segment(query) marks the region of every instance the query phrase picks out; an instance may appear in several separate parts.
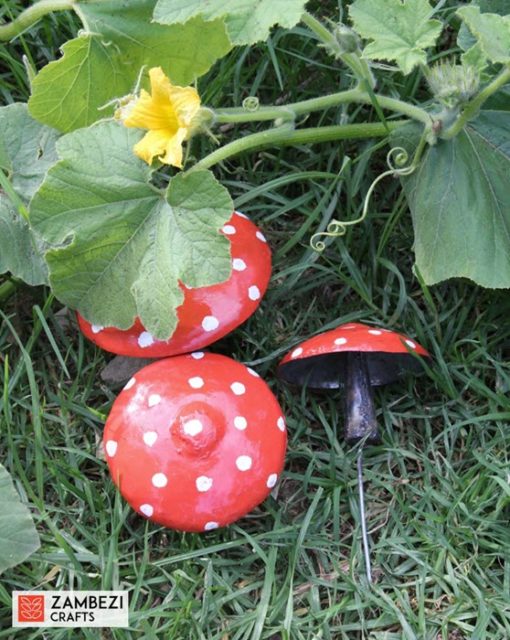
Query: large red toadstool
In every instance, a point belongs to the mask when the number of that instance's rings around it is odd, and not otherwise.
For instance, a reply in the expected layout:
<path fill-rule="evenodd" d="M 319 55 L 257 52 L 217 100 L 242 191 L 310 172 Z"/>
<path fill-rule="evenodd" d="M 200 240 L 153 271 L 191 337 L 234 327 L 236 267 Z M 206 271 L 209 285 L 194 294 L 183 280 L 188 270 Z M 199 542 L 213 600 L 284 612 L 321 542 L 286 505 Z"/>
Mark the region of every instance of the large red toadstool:
<path fill-rule="evenodd" d="M 271 253 L 266 240 L 260 229 L 243 214 L 236 211 L 221 232 L 231 240 L 232 274 L 226 282 L 207 287 L 191 288 L 180 285 L 185 300 L 177 310 L 178 326 L 169 341 L 161 341 L 154 338 L 137 319 L 131 328 L 125 331 L 114 328 L 92 325 L 77 313 L 80 328 L 86 337 L 104 350 L 120 355 L 136 357 L 157 358 L 190 352 L 204 347 L 226 335 L 250 317 L 256 310 L 267 288 L 271 274 Z"/>
<path fill-rule="evenodd" d="M 287 440 L 285 421 L 279 404 L 267 385 L 253 370 L 225 356 L 196 352 L 191 354 L 160 360 L 138 371 L 115 400 L 104 429 L 104 448 L 111 475 L 124 497 L 135 510 L 153 521 L 178 530 L 201 532 L 228 525 L 247 513 L 265 499 L 275 485 L 282 471 Z"/>

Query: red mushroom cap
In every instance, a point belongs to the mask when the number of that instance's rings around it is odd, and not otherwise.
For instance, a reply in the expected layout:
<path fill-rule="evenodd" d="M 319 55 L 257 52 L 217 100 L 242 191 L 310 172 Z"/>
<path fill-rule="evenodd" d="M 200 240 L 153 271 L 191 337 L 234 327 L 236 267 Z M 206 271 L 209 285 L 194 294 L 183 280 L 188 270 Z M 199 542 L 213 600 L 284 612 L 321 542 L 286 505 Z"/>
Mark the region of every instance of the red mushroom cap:
<path fill-rule="evenodd" d="M 279 376 L 291 383 L 304 384 L 312 388 L 337 388 L 344 385 L 345 352 L 366 352 L 371 385 L 375 386 L 390 383 L 407 371 L 419 372 L 421 368 L 420 362 L 413 354 L 430 357 L 429 353 L 415 341 L 400 333 L 359 323 L 348 323 L 313 337 L 303 342 L 286 355 L 280 363 L 278 371 Z"/>
<path fill-rule="evenodd" d="M 207 287 L 187 288 L 181 283 L 180 287 L 184 294 L 184 301 L 177 311 L 179 324 L 169 341 L 161 341 L 154 338 L 137 319 L 131 328 L 125 331 L 114 328 L 92 325 L 77 313 L 80 329 L 87 338 L 106 351 L 125 356 L 155 358 L 185 353 L 205 347 L 229 333 L 251 316 L 257 308 L 267 288 L 271 274 L 271 253 L 266 240 L 260 229 L 241 213 L 235 212 L 221 232 L 231 240 L 232 274 L 226 282 Z"/>
<path fill-rule="evenodd" d="M 112 478 L 129 504 L 142 515 L 165 526 L 184 531 L 206 531 L 229 524 L 246 514 L 266 498 L 276 483 L 283 468 L 287 437 L 284 417 L 276 399 L 265 382 L 251 369 L 225 356 L 197 353 L 160 360 L 138 371 L 115 400 L 104 429 L 104 449 Z"/>

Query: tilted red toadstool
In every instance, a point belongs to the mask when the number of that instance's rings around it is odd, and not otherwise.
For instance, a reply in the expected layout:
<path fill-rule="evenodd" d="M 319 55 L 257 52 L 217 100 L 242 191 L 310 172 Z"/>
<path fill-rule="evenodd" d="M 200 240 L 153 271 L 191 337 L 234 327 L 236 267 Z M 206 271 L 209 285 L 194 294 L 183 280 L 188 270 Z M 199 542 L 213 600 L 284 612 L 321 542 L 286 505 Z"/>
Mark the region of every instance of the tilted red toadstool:
<path fill-rule="evenodd" d="M 418 356 L 427 357 L 431 354 L 414 341 L 399 333 L 358 323 L 348 323 L 318 335 L 302 343 L 284 357 L 279 366 L 278 375 L 287 382 L 315 388 L 345 388 L 345 437 L 348 443 L 375 441 L 379 438 L 372 395 L 371 387 L 391 383 L 406 372 L 421 372 L 422 365 Z M 371 583 L 371 575 L 364 509 L 362 466 L 362 447 L 358 459 L 358 478 L 361 518 L 367 577 Z"/>
<path fill-rule="evenodd" d="M 266 240 L 260 229 L 243 214 L 236 212 L 221 231 L 231 240 L 232 274 L 226 282 L 207 287 L 191 288 L 180 285 L 184 295 L 184 301 L 177 311 L 179 324 L 169 341 L 158 341 L 145 329 L 139 319 L 126 331 L 114 328 L 92 325 L 77 313 L 79 325 L 85 336 L 104 350 L 120 355 L 137 357 L 156 358 L 190 352 L 204 347 L 226 335 L 250 317 L 257 308 L 267 288 L 271 273 L 271 253 Z"/>
<path fill-rule="evenodd" d="M 255 371 L 225 356 L 196 352 L 191 354 L 160 360 L 138 371 L 115 400 L 104 429 L 104 447 L 111 475 L 126 500 L 137 512 L 154 521 L 177 530 L 201 532 L 230 524 L 247 513 L 265 499 L 275 485 L 283 468 L 287 437 L 284 417 L 276 399 L 266 384 Z"/>

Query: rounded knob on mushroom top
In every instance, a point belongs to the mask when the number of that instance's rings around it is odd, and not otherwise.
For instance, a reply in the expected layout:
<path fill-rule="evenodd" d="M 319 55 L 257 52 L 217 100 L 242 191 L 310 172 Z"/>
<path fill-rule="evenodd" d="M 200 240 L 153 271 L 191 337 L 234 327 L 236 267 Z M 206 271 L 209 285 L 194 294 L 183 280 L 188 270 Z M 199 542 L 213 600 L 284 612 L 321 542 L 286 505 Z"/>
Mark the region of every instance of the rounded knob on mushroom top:
<path fill-rule="evenodd" d="M 260 229 L 243 214 L 236 212 L 222 229 L 222 233 L 231 241 L 232 272 L 229 280 L 216 285 L 192 289 L 180 284 L 184 296 L 184 303 L 177 309 L 178 325 L 169 341 L 159 341 L 151 335 L 137 318 L 131 328 L 125 331 L 114 328 L 92 325 L 79 314 L 77 316 L 80 328 L 86 337 L 104 350 L 121 355 L 136 357 L 159 358 L 188 352 L 203 348 L 226 335 L 250 317 L 256 310 L 267 288 L 271 274 L 271 253 L 266 240 Z"/>
<path fill-rule="evenodd" d="M 136 511 L 154 521 L 177 530 L 201 532 L 230 524 L 247 513 L 265 499 L 275 485 L 283 468 L 287 437 L 284 418 L 279 404 L 267 385 L 255 371 L 225 356 L 197 353 L 160 360 L 138 371 L 115 400 L 104 429 L 104 448 L 111 475 L 123 496 Z"/>
<path fill-rule="evenodd" d="M 418 356 L 430 357 L 429 353 L 415 341 L 400 333 L 386 329 L 369 326 L 361 323 L 347 323 L 313 337 L 301 343 L 286 355 L 279 364 L 278 375 L 288 382 L 296 384 L 305 384 L 311 388 L 337 388 L 344 387 L 348 362 L 347 353 L 364 353 L 368 369 L 369 381 L 372 386 L 382 385 L 392 382 L 408 371 L 418 373 L 423 369 Z"/>

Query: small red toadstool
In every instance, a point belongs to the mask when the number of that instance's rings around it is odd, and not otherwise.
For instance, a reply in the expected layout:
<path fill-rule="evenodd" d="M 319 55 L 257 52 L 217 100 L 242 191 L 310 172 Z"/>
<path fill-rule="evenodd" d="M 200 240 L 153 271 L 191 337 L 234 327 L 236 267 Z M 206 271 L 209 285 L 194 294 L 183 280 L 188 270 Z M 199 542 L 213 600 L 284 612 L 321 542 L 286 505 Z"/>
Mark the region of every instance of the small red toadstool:
<path fill-rule="evenodd" d="M 177 530 L 203 532 L 230 524 L 247 513 L 265 499 L 275 485 L 283 468 L 287 437 L 284 418 L 279 404 L 267 385 L 256 372 L 225 356 L 196 352 L 191 354 L 160 360 L 138 371 L 115 400 L 104 429 L 104 448 L 111 475 L 124 497 L 135 510 L 149 519 Z"/>
<path fill-rule="evenodd" d="M 287 382 L 303 385 L 313 388 L 333 388 L 346 387 L 346 441 L 351 442 L 362 439 L 378 440 L 378 436 L 372 399 L 371 386 L 379 386 L 391 383 L 406 372 L 420 372 L 422 368 L 420 359 L 412 355 L 429 356 L 428 352 L 418 344 L 404 335 L 390 330 L 371 327 L 360 323 L 348 323 L 308 339 L 286 355 L 279 365 L 278 375 Z"/>
<path fill-rule="evenodd" d="M 104 350 L 120 355 L 136 357 L 157 358 L 186 353 L 205 347 L 229 333 L 251 316 L 257 308 L 267 288 L 271 274 L 271 253 L 266 240 L 260 229 L 243 214 L 236 212 L 221 231 L 231 240 L 232 274 L 226 282 L 207 287 L 191 288 L 180 285 L 184 295 L 184 301 L 177 311 L 179 324 L 169 341 L 161 341 L 154 338 L 137 319 L 131 328 L 125 331 L 114 328 L 92 325 L 79 314 L 77 316 L 80 328 L 86 337 Z"/>
<path fill-rule="evenodd" d="M 348 323 L 318 335 L 300 344 L 284 357 L 278 368 L 278 375 L 287 382 L 315 388 L 332 389 L 345 387 L 345 440 L 351 444 L 379 439 L 371 387 L 391 383 L 406 372 L 420 372 L 423 366 L 418 356 L 429 357 L 429 353 L 414 341 L 399 333 L 358 323 Z M 368 539 L 364 509 L 362 466 L 362 448 L 360 448 L 358 459 L 358 482 L 365 565 L 368 582 L 372 580 L 371 575 Z"/>

